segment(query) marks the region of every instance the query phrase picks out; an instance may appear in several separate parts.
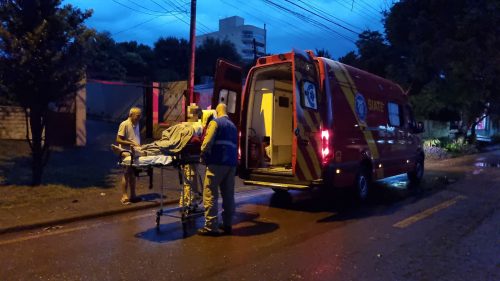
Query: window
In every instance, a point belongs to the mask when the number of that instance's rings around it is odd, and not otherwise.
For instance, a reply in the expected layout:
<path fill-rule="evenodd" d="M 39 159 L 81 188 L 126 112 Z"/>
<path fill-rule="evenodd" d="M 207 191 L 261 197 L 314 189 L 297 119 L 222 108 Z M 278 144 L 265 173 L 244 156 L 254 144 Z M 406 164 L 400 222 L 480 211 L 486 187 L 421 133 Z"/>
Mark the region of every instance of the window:
<path fill-rule="evenodd" d="M 399 127 L 401 124 L 400 111 L 399 106 L 398 104 L 389 102 L 388 105 L 389 122 L 391 126 Z"/>
<path fill-rule="evenodd" d="M 221 89 L 223 90 L 220 90 L 219 99 L 218 103 L 223 103 L 227 105 L 227 112 L 230 113 L 235 113 L 236 109 L 236 100 L 237 100 L 236 96 L 236 92 L 225 89 Z"/>
<path fill-rule="evenodd" d="M 317 94 L 315 84 L 309 81 L 303 81 L 302 85 L 302 89 L 301 94 L 302 92 L 302 96 L 301 98 L 303 107 L 311 109 L 317 109 Z"/>
<path fill-rule="evenodd" d="M 404 125 L 405 123 L 407 127 L 412 129 L 416 127 L 416 123 L 414 117 L 413 112 L 410 106 L 408 105 L 407 104 L 404 108 Z"/>

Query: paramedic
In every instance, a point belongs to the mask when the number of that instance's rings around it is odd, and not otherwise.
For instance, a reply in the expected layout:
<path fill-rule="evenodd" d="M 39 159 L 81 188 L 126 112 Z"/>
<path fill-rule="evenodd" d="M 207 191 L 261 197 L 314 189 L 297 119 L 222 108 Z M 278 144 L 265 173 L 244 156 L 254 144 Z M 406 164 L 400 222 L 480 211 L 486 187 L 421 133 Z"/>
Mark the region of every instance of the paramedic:
<path fill-rule="evenodd" d="M 137 107 L 132 107 L 129 112 L 129 117 L 124 121 L 120 124 L 117 135 L 116 141 L 121 148 L 128 150 L 133 150 L 135 146 L 140 146 L 140 134 L 139 121 L 141 117 L 141 109 Z M 122 190 L 122 195 L 121 202 L 126 205 L 130 204 L 132 200 L 133 201 L 137 201 L 136 192 L 135 194 L 136 181 L 135 174 L 133 168 L 129 166 L 125 168 L 124 173 L 122 177 L 120 185 Z M 127 188 L 130 188 L 130 198 L 127 193 L 127 192 Z"/>
<path fill-rule="evenodd" d="M 183 166 L 183 171 L 186 181 L 184 181 L 183 190 L 179 202 L 179 206 L 182 208 L 187 207 L 190 212 L 196 213 L 203 210 L 198 206 L 198 202 L 202 199 L 202 195 L 199 191 L 198 164 L 188 164 Z M 199 123 L 192 123 L 194 128 L 195 128 L 195 132 L 189 143 L 196 145 L 195 146 L 200 144 L 206 134 L 207 126 L 214 117 L 215 115 L 215 110 L 199 110 L 197 115 L 198 119 L 201 119 L 201 124 L 198 126 Z"/>
<path fill-rule="evenodd" d="M 203 187 L 203 200 L 205 211 L 205 226 L 197 231 L 199 235 L 216 236 L 220 234 L 218 223 L 218 188 L 220 185 L 220 191 L 222 198 L 222 206 L 223 210 L 222 215 L 223 223 L 221 228 L 225 234 L 231 234 L 232 226 L 232 219 L 235 207 L 234 196 L 234 188 L 237 159 L 237 129 L 227 115 L 226 105 L 221 103 L 216 108 L 217 117 L 208 124 L 207 132 L 202 144 L 201 151 L 201 156 L 207 167 Z"/>

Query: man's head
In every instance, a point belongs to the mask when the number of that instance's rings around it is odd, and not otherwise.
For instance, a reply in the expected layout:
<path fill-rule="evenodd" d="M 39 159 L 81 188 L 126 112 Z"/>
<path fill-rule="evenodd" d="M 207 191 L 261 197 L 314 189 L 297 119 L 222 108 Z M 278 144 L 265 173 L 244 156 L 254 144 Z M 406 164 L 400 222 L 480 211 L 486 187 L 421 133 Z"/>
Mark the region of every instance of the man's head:
<path fill-rule="evenodd" d="M 129 117 L 132 123 L 135 125 L 137 124 L 141 117 L 141 109 L 137 107 L 132 107 L 129 112 Z"/>
<path fill-rule="evenodd" d="M 216 108 L 216 114 L 218 118 L 223 116 L 227 116 L 227 108 L 226 104 L 222 103 L 219 103 Z"/>

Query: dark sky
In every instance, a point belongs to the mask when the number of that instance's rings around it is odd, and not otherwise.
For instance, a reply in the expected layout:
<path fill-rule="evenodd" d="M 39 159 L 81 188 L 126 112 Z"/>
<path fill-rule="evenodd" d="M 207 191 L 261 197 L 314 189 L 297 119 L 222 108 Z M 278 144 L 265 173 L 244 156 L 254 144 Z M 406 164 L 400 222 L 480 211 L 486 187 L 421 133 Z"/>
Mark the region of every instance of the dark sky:
<path fill-rule="evenodd" d="M 267 53 L 279 53 L 289 51 L 293 48 L 304 49 L 326 49 L 336 58 L 356 48 L 353 42 L 358 39 L 356 34 L 367 28 L 382 31 L 381 15 L 380 11 L 389 7 L 393 0 L 319 0 L 315 1 L 305 0 L 197 0 L 197 35 L 217 31 L 219 19 L 236 15 L 245 18 L 245 23 L 261 27 L 267 26 Z M 160 37 L 172 36 L 187 39 L 189 35 L 190 7 L 190 0 L 64 0 L 63 4 L 68 3 L 85 10 L 90 8 L 94 11 L 93 16 L 87 21 L 87 25 L 99 31 L 109 31 L 117 42 L 134 40 L 151 46 Z"/>

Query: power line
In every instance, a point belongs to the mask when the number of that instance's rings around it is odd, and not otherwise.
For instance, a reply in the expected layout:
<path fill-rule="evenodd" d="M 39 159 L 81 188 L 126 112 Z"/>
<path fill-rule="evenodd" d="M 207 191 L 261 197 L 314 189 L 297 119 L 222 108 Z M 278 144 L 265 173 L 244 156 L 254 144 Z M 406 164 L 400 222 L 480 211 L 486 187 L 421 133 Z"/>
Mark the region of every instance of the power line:
<path fill-rule="evenodd" d="M 359 30 L 360 31 L 364 30 L 363 29 L 339 18 L 328 13 L 318 8 L 312 4 L 305 2 L 301 0 L 297 0 L 312 9 L 319 13 L 321 13 L 326 16 L 333 18 L 343 23 Z"/>
<path fill-rule="evenodd" d="M 367 7 L 374 11 L 378 14 L 380 14 L 382 9 L 380 10 L 379 10 L 364 0 L 357 0 L 359 1 L 365 5 Z"/>
<path fill-rule="evenodd" d="M 189 13 L 181 6 L 186 5 L 175 1 L 175 2 L 171 0 L 162 0 L 163 3 L 168 5 L 174 8 L 174 9 L 183 10 L 184 10 L 186 15 L 187 14 Z M 197 20 L 196 23 L 199 25 L 197 29 L 198 29 L 203 33 L 208 33 L 213 32 L 207 26 Z M 190 23 L 188 23 L 183 19 L 179 17 L 175 17 L 178 19 L 189 26 L 190 26 Z M 153 1 L 155 0 L 150 0 Z"/>
<path fill-rule="evenodd" d="M 149 0 L 161 8 L 167 11 L 167 9 L 159 4 L 158 2 L 154 0 Z"/>
<path fill-rule="evenodd" d="M 174 13 L 175 12 L 171 11 L 160 12 L 160 14 L 156 13 L 152 13 L 139 10 L 127 5 L 116 0 L 111 0 L 114 2 L 128 9 L 138 13 L 155 16 L 162 16 L 173 15 Z"/>
<path fill-rule="evenodd" d="M 377 18 L 363 10 L 352 10 L 350 6 L 346 5 L 347 4 L 339 0 L 334 1 L 347 10 L 353 13 L 357 14 L 361 16 L 364 16 L 370 19 L 370 21 L 375 22 L 378 24 L 379 23 Z M 349 1 L 353 1 L 351 0 L 346 0 Z"/>
<path fill-rule="evenodd" d="M 253 10 L 251 9 L 243 10 L 239 7 L 234 5 L 230 3 L 230 0 L 221 0 L 221 1 L 230 6 L 243 13 L 244 13 L 257 20 L 262 21 L 263 15 L 265 19 L 271 21 L 266 23 L 277 23 L 277 25 L 282 24 L 286 24 L 296 31 L 297 32 L 292 32 L 291 29 L 282 27 L 280 28 L 283 32 L 296 36 L 300 34 L 306 36 L 310 36 L 310 33 L 307 33 L 300 29 L 296 26 L 287 21 L 282 20 L 277 18 L 274 14 L 269 14 L 267 13 L 263 10 L 259 11 L 259 15 L 257 16 L 247 11 L 248 10 Z M 242 5 L 246 5 L 245 1 L 239 1 Z M 269 25 L 273 26 L 273 24 Z"/>
<path fill-rule="evenodd" d="M 329 19 L 312 11 L 297 4 L 289 0 L 284 0 L 287 2 L 301 9 L 306 11 L 323 19 L 335 25 L 340 27 L 357 35 L 359 33 L 343 25 Z"/>
<path fill-rule="evenodd" d="M 152 21 L 160 17 L 162 17 L 163 16 L 159 15 L 140 23 L 123 30 L 116 32 L 110 35 L 117 35 L 124 32 L 131 30 L 142 25 Z"/>
<path fill-rule="evenodd" d="M 143 6 L 132 0 L 126 0 L 129 2 L 135 5 L 136 6 L 148 11 L 156 13 L 163 13 L 163 12 L 155 10 L 153 10 L 147 7 Z"/>
<path fill-rule="evenodd" d="M 300 19 L 305 22 L 312 24 L 323 29 L 331 32 L 336 34 L 340 37 L 353 43 L 355 43 L 355 40 L 334 30 L 331 28 L 313 19 L 311 19 L 299 13 L 279 4 L 270 0 L 261 0 L 264 2 L 269 5 L 279 8 L 279 9 L 288 13 Z"/>

